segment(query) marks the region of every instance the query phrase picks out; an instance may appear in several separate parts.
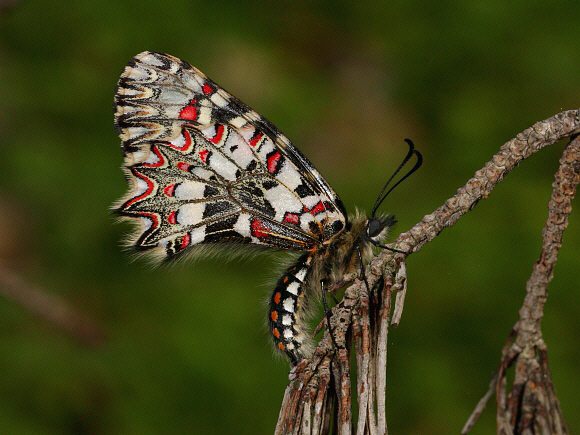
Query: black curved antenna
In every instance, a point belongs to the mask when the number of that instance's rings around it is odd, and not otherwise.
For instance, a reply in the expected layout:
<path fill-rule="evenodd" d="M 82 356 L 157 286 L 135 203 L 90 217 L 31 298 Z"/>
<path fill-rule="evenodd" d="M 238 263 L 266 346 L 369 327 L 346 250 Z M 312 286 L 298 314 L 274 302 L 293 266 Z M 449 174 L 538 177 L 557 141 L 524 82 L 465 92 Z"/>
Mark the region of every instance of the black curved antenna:
<path fill-rule="evenodd" d="M 423 159 L 421 153 L 415 149 L 413 142 L 409 139 L 403 139 L 409 146 L 409 150 L 407 154 L 397 169 L 389 179 L 386 183 L 378 197 L 372 210 L 371 217 L 374 217 L 376 212 L 378 208 L 386 198 L 392 190 L 400 184 L 404 180 L 417 170 L 419 169 L 422 164 Z M 394 178 L 407 163 L 411 159 L 413 155 L 417 155 L 417 161 L 413 167 L 385 193 L 384 193 L 387 188 L 391 182 Z"/>

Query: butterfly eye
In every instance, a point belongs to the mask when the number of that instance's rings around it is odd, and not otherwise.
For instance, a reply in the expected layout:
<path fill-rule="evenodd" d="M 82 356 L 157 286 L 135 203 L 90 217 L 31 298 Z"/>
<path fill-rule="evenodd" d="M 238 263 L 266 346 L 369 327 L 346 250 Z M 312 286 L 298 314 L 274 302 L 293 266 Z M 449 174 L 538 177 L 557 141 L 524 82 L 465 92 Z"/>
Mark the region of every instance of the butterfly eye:
<path fill-rule="evenodd" d="M 367 227 L 368 236 L 371 238 L 377 237 L 380 233 L 384 227 L 382 223 L 377 219 L 372 218 L 374 219 L 369 220 Z"/>

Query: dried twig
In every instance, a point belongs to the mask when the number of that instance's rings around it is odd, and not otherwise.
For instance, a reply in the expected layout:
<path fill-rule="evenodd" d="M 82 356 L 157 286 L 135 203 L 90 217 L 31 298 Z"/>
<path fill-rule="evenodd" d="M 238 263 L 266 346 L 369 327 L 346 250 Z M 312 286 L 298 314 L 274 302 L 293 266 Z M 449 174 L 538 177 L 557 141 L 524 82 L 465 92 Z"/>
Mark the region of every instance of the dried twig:
<path fill-rule="evenodd" d="M 388 330 L 392 293 L 397 292 L 392 324 L 398 325 L 402 312 L 407 281 L 404 267 L 406 255 L 383 250 L 366 267 L 366 277 L 373 294 L 369 295 L 363 282 L 357 278 L 346 291 L 343 300 L 334 308 L 330 323 L 339 349 L 334 349 L 327 331 L 310 359 L 302 361 L 291 373 L 291 383 L 287 389 L 275 434 L 295 434 L 328 433 L 330 426 L 325 424 L 315 432 L 312 425 L 300 425 L 301 421 L 311 421 L 311 412 L 318 421 L 330 421 L 330 403 L 335 402 L 335 433 L 350 434 L 353 426 L 350 404 L 352 400 L 349 373 L 349 337 L 353 337 L 357 368 L 357 399 L 360 407 L 356 427 L 357 434 L 387 434 L 385 409 L 386 361 Z M 522 308 L 520 321 L 514 329 L 517 333 L 504 349 L 502 362 L 495 383 L 498 399 L 498 425 L 506 428 L 527 426 L 531 421 L 538 427 L 555 429 L 555 420 L 563 426 L 548 367 L 546 348 L 538 333 L 545 293 L 540 298 L 537 290 L 540 280 L 533 278 L 528 283 L 530 302 Z M 398 237 L 393 246 L 410 254 L 417 252 L 427 243 L 431 241 L 445 228 L 453 226 L 464 214 L 472 210 L 479 201 L 488 197 L 494 187 L 523 160 L 541 149 L 567 137 L 571 137 L 580 133 L 580 112 L 576 110 L 563 112 L 537 124 L 521 133 L 501 147 L 498 153 L 443 205 L 412 228 Z M 537 265 L 539 275 L 550 278 L 557 251 L 570 208 L 569 201 L 574 193 L 579 161 L 575 145 L 562 159 L 562 186 L 554 197 L 556 213 L 549 220 L 560 228 L 560 232 L 544 231 L 545 240 L 550 238 L 552 248 L 547 250 Z M 505 371 L 518 357 L 522 357 L 510 396 L 505 400 L 506 383 Z M 529 337 L 519 334 L 529 326 L 535 325 L 532 335 L 536 338 L 534 352 L 525 347 Z M 465 427 L 471 428 L 487 402 L 489 393 L 480 403 Z M 305 386 L 315 389 L 317 401 L 327 405 L 311 408 L 311 396 Z M 538 414 L 536 405 L 546 399 L 550 405 Z M 335 377 L 336 391 L 331 391 L 330 372 Z M 375 290 L 380 283 L 384 291 L 378 296 Z M 526 409 L 518 409 L 519 404 L 526 404 Z"/>
<path fill-rule="evenodd" d="M 544 433 L 563 434 L 568 433 L 561 411 L 559 401 L 555 391 L 548 362 L 547 349 L 542 337 L 541 324 L 548 285 L 553 277 L 553 271 L 571 210 L 571 200 L 575 197 L 576 188 L 580 181 L 580 140 L 577 136 L 566 148 L 560 161 L 560 166 L 555 178 L 552 195 L 549 204 L 549 213 L 546 226 L 543 231 L 543 244 L 540 259 L 535 263 L 531 276 L 526 285 L 526 295 L 520 312 L 520 319 L 513 328 L 512 336 L 503 352 L 496 386 L 498 433 L 502 434 L 523 433 Z M 512 388 L 506 397 L 506 372 L 514 363 L 516 368 Z"/>
<path fill-rule="evenodd" d="M 468 419 L 461 432 L 462 435 L 470 433 L 471 430 L 483 412 L 489 400 L 492 396 L 496 388 L 497 382 L 497 377 L 498 373 L 496 372 L 493 376 L 491 382 L 490 380 L 489 388 L 485 395 L 480 400 L 472 413 Z"/>
<path fill-rule="evenodd" d="M 560 161 L 560 165 L 553 184 L 553 192 L 548 206 L 549 214 L 546 226 L 543 231 L 543 243 L 541 256 L 534 266 L 532 274 L 526 285 L 526 295 L 520 313 L 520 320 L 516 323 L 502 352 L 500 368 L 492 380 L 492 389 L 496 391 L 498 431 L 499 434 L 540 433 L 568 434 L 554 388 L 548 362 L 547 349 L 542 337 L 541 324 L 548 285 L 553 276 L 553 270 L 562 241 L 563 233 L 568 223 L 568 217 L 571 211 L 571 202 L 580 179 L 580 141 L 577 136 L 566 148 Z M 483 401 L 491 396 L 488 392 L 478 405 L 464 428 L 463 434 L 469 433 L 481 411 Z M 516 369 L 515 378 L 509 394 L 506 395 L 507 379 L 507 370 L 515 363 Z"/>

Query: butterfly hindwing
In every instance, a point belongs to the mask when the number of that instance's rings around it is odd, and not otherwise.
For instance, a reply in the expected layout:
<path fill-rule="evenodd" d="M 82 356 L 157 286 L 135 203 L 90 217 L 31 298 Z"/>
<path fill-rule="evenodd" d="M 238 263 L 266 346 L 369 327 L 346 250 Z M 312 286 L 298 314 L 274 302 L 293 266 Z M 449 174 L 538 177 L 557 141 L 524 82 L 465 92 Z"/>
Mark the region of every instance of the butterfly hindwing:
<path fill-rule="evenodd" d="M 133 244 L 140 249 L 156 249 L 166 256 L 172 256 L 190 247 L 213 243 L 232 243 L 268 246 L 276 248 L 308 251 L 344 229 L 346 222 L 344 207 L 336 194 L 306 158 L 271 123 L 221 88 L 192 66 L 172 56 L 158 53 L 144 52 L 135 57 L 126 68 L 119 82 L 115 98 L 115 124 L 123 142 L 125 170 L 131 186 L 129 193 L 117 204 L 117 211 L 123 216 L 137 218 L 143 225 Z"/>

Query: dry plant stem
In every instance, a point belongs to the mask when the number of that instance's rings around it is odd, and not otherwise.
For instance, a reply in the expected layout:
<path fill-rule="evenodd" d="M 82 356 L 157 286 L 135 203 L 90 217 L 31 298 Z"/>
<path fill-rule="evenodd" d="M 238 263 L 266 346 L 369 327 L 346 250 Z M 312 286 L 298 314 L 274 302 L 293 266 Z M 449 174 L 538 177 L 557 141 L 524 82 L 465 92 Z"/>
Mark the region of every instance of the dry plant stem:
<path fill-rule="evenodd" d="M 337 381 L 338 403 L 338 434 L 350 435 L 352 430 L 351 395 L 350 368 L 350 349 L 348 337 L 350 325 L 352 324 L 352 315 L 358 300 L 345 296 L 342 302 L 335 307 L 336 313 L 343 321 L 336 325 L 333 332 L 336 334 L 335 340 L 339 347 L 336 351 L 336 359 L 338 364 L 333 365 L 333 372 Z"/>
<path fill-rule="evenodd" d="M 376 355 L 375 359 L 376 371 L 376 387 L 377 405 L 376 432 L 380 434 L 384 434 L 388 433 L 386 416 L 386 380 L 387 358 L 388 329 L 389 325 L 389 318 L 391 310 L 391 297 L 396 285 L 393 285 L 391 276 L 387 276 L 385 280 L 383 288 L 383 303 L 379 312 L 378 323 L 378 334 L 376 344 Z"/>
<path fill-rule="evenodd" d="M 327 434 L 331 425 L 332 410 L 336 395 L 331 374 L 333 367 L 334 350 L 332 348 L 332 342 L 327 332 L 320 343 L 328 342 L 326 346 L 319 346 L 314 353 L 310 360 L 301 361 L 290 374 L 291 381 L 286 390 L 275 434 Z M 313 421 L 309 428 L 301 423 L 304 419 Z M 325 350 L 331 348 L 331 353 Z M 315 401 L 312 407 L 311 401 Z"/>
<path fill-rule="evenodd" d="M 373 320 L 373 301 L 369 302 L 370 309 L 366 309 L 365 283 L 357 278 L 346 290 L 342 302 L 333 308 L 330 323 L 337 343 L 348 343 L 348 336 L 354 332 L 356 362 L 365 366 L 356 368 L 359 378 L 358 401 L 367 403 L 366 411 L 361 412 L 356 426 L 358 434 L 387 434 L 385 409 L 386 359 L 387 326 L 391 308 L 391 295 L 397 290 L 393 320 L 394 325 L 398 324 L 401 316 L 406 286 L 406 273 L 404 269 L 397 275 L 406 258 L 404 254 L 383 250 L 368 265 L 365 273 L 370 288 L 374 289 L 380 281 L 385 285 L 378 309 L 382 313 Z M 408 231 L 400 235 L 392 246 L 400 250 L 411 253 L 417 252 L 427 243 L 431 241 L 445 228 L 453 226 L 464 214 L 472 210 L 479 201 L 488 197 L 495 186 L 524 159 L 541 149 L 562 139 L 580 134 L 580 120 L 579 111 L 573 110 L 560 113 L 544 121 L 539 122 L 502 146 L 496 155 L 444 204 Z M 302 419 L 294 411 L 302 411 L 297 402 L 310 399 L 302 394 L 305 377 L 318 384 L 318 394 L 331 394 L 330 383 L 322 391 L 319 379 L 315 376 L 322 367 L 330 367 L 335 378 L 338 405 L 335 432 L 342 434 L 351 433 L 352 419 L 350 412 L 351 399 L 348 352 L 345 346 L 336 351 L 326 331 L 313 356 L 307 361 L 303 361 L 292 371 L 276 430 L 276 434 L 298 433 L 307 434 L 313 433 L 299 424 L 303 429 L 299 432 L 295 431 L 297 421 Z M 367 366 L 366 346 L 363 342 L 366 326 L 370 325 L 370 360 Z M 498 388 L 505 393 L 505 377 L 502 381 L 500 369 Z M 506 352 L 507 361 L 514 359 L 513 352 Z M 363 313 L 369 313 L 371 321 L 362 320 Z M 367 397 L 363 385 L 372 386 Z M 542 365 L 547 367 L 547 360 L 541 360 Z M 375 400 L 377 413 L 375 421 L 374 408 Z M 324 366 L 320 361 L 329 361 Z"/>
<path fill-rule="evenodd" d="M 549 367 L 546 346 L 542 338 L 541 323 L 548 285 L 553 276 L 553 271 L 571 209 L 571 201 L 575 195 L 576 188 L 580 180 L 580 141 L 577 136 L 566 148 L 560 161 L 560 166 L 555 178 L 552 195 L 548 206 L 549 214 L 546 226 L 543 231 L 543 243 L 540 258 L 534 265 L 532 274 L 526 285 L 526 295 L 520 313 L 520 320 L 516 323 L 502 352 L 502 358 L 499 370 L 490 387 L 496 391 L 498 434 L 540 433 L 561 434 L 567 433 L 557 396 L 555 392 Z M 510 392 L 506 395 L 507 379 L 507 370 L 515 363 L 516 368 L 514 381 Z M 466 434 L 474 426 L 474 414 L 468 422 L 462 433 Z M 490 397 L 489 391 L 476 408 L 475 415 L 483 402 Z"/>
<path fill-rule="evenodd" d="M 380 314 L 378 309 L 376 308 L 380 306 L 378 299 L 378 291 L 369 296 L 376 296 L 369 300 L 370 304 L 369 306 L 370 310 L 368 321 L 371 328 L 369 332 L 370 361 L 369 362 L 367 382 L 369 389 L 368 393 L 367 418 L 368 431 L 366 433 L 373 435 L 378 434 L 377 421 L 377 417 L 375 411 L 377 409 L 376 402 L 377 397 L 376 390 L 377 389 L 372 387 L 377 384 L 377 347 L 374 345 L 377 341 L 379 335 L 378 331 L 379 327 L 373 327 L 373 325 L 379 325 L 380 321 Z"/>
<path fill-rule="evenodd" d="M 566 148 L 560 161 L 560 166 L 555 178 L 552 195 L 548 206 L 549 214 L 546 226 L 543 231 L 543 244 L 540 258 L 534 265 L 532 274 L 526 285 L 526 296 L 520 312 L 520 319 L 514 328 L 516 335 L 510 347 L 503 357 L 500 367 L 497 395 L 498 399 L 497 420 L 500 434 L 523 433 L 544 433 L 563 434 L 568 433 L 561 411 L 559 401 L 555 392 L 549 367 L 546 346 L 542 338 L 541 323 L 548 285 L 553 277 L 553 271 L 571 210 L 571 200 L 575 197 L 576 188 L 580 180 L 580 140 L 577 136 Z M 506 398 L 505 381 L 506 371 L 515 362 L 515 380 L 510 391 Z"/>
<path fill-rule="evenodd" d="M 369 303 L 368 292 L 365 291 L 360 300 L 360 314 L 357 309 L 354 314 L 355 318 L 353 322 L 353 336 L 356 348 L 357 376 L 357 392 L 359 399 L 359 412 L 357 422 L 357 435 L 363 435 L 367 417 L 369 402 L 369 393 L 371 388 L 369 384 L 370 372 L 369 366 L 370 362 L 370 324 Z"/>
<path fill-rule="evenodd" d="M 478 403 L 474 410 L 468 419 L 461 432 L 462 435 L 469 434 L 489 401 L 498 386 L 499 373 L 499 369 L 493 374 L 488 390 L 482 399 Z M 513 328 L 502 350 L 502 358 L 507 356 L 516 334 L 516 332 Z M 503 387 L 505 391 L 505 377 Z"/>
<path fill-rule="evenodd" d="M 474 426 L 477 421 L 483 412 L 489 400 L 493 395 L 497 384 L 498 375 L 497 371 L 493 376 L 490 382 L 488 390 L 482 399 L 481 398 L 476 407 L 468 419 L 461 432 L 462 435 L 468 434 Z"/>
<path fill-rule="evenodd" d="M 30 285 L 13 272 L 0 265 L 0 294 L 15 302 L 28 311 L 33 313 L 53 327 L 64 332 L 83 345 L 93 347 L 101 345 L 105 339 L 105 334 L 102 328 L 92 319 L 81 313 L 65 301 L 41 288 Z"/>
<path fill-rule="evenodd" d="M 396 327 L 399 325 L 402 314 L 403 307 L 407 289 L 407 283 L 406 266 L 404 262 L 401 262 L 396 276 L 396 283 L 393 289 L 394 292 L 396 292 L 395 305 L 391 326 Z"/>

